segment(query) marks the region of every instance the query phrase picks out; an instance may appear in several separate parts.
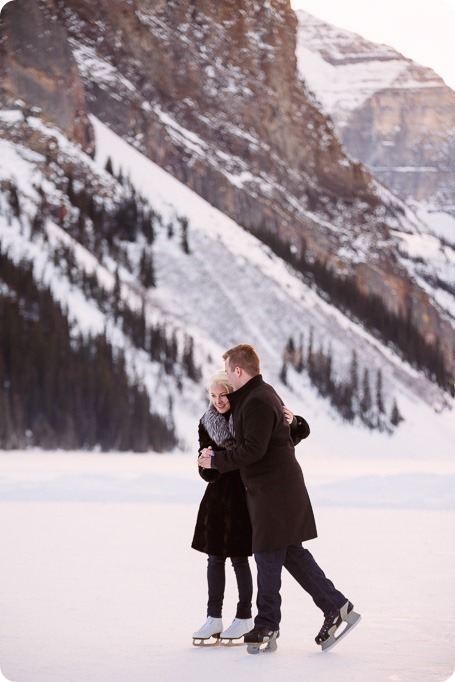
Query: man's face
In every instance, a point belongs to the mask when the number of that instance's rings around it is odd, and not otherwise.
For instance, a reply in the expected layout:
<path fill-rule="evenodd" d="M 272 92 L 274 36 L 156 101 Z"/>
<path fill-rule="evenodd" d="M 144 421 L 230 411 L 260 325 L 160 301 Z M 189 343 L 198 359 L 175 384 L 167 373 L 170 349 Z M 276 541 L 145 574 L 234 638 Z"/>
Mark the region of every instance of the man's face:
<path fill-rule="evenodd" d="M 229 357 L 225 361 L 225 369 L 227 376 L 228 380 L 236 390 L 241 387 L 241 381 L 236 367 L 232 369 L 229 362 Z"/>

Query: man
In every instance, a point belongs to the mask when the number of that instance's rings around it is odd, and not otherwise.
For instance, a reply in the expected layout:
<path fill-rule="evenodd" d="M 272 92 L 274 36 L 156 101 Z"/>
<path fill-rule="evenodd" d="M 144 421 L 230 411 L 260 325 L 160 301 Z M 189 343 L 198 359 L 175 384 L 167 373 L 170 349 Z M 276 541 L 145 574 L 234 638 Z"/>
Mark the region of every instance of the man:
<path fill-rule="evenodd" d="M 307 592 L 324 614 L 324 623 L 315 640 L 325 650 L 334 645 L 361 617 L 353 611 L 353 606 L 325 575 L 308 550 L 304 549 L 301 543 L 317 536 L 313 513 L 300 465 L 297 461 L 289 427 L 283 412 L 283 404 L 273 387 L 264 382 L 260 373 L 260 360 L 254 347 L 248 344 L 241 344 L 227 351 L 223 356 L 228 379 L 235 389 L 229 396 L 235 435 L 235 446 L 229 450 L 214 452 L 207 448 L 201 451 L 198 464 L 205 468 L 215 468 L 222 473 L 239 468 L 245 488 L 253 535 L 253 551 L 257 567 L 257 614 L 254 627 L 244 638 L 250 653 L 257 653 L 265 642 L 268 650 L 275 651 L 281 617 L 281 574 L 283 565 Z M 335 633 L 344 620 L 348 626 L 340 636 L 335 637 Z"/>

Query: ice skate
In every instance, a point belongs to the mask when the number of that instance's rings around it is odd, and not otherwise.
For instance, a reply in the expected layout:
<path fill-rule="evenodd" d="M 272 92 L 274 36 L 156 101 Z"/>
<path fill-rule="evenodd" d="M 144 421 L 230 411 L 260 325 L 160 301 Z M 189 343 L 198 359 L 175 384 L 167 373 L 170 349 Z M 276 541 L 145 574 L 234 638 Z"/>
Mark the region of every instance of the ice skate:
<path fill-rule="evenodd" d="M 253 618 L 245 619 L 234 618 L 234 620 L 228 628 L 221 633 L 220 638 L 220 643 L 226 646 L 244 644 L 242 637 L 252 630 L 254 623 Z"/>
<path fill-rule="evenodd" d="M 277 648 L 277 643 L 276 641 L 279 636 L 279 631 L 274 631 L 266 628 L 256 627 L 245 635 L 244 640 L 245 644 L 247 644 L 247 651 L 251 654 L 256 654 L 260 652 L 274 652 Z"/>
<path fill-rule="evenodd" d="M 223 630 L 223 626 L 222 619 L 209 616 L 200 629 L 193 633 L 193 646 L 209 646 L 218 645 L 220 634 Z"/>
<path fill-rule="evenodd" d="M 356 613 L 353 609 L 353 604 L 348 601 L 340 609 L 332 611 L 325 617 L 323 625 L 315 640 L 317 644 L 321 645 L 322 651 L 326 651 L 330 649 L 334 646 L 344 637 L 349 633 L 351 629 L 357 625 L 361 618 L 360 614 Z M 337 636 L 336 634 L 339 629 L 344 624 L 344 628 Z"/>

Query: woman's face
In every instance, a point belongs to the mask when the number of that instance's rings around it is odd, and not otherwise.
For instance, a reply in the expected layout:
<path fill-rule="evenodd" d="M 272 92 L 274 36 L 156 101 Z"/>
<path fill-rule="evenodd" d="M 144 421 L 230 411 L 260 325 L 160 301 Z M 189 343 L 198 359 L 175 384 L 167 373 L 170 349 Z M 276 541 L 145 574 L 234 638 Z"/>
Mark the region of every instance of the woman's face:
<path fill-rule="evenodd" d="M 225 386 L 219 384 L 215 384 L 210 387 L 210 395 L 211 403 L 219 413 L 223 414 L 229 411 L 230 405 L 229 401 L 227 397 L 227 390 Z"/>

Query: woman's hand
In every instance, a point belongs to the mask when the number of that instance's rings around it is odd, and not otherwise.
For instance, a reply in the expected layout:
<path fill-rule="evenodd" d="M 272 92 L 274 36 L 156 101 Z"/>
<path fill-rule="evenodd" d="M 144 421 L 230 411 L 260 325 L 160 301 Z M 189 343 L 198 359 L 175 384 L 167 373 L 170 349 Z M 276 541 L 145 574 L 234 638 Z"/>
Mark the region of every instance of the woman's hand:
<path fill-rule="evenodd" d="M 291 424 L 294 418 L 294 415 L 290 409 L 285 406 L 283 406 L 283 410 L 286 420 L 289 423 L 287 424 Z"/>
<path fill-rule="evenodd" d="M 209 469 L 211 468 L 212 448 L 210 447 L 208 448 L 204 448 L 202 449 L 198 458 L 198 466 L 205 469 Z"/>

